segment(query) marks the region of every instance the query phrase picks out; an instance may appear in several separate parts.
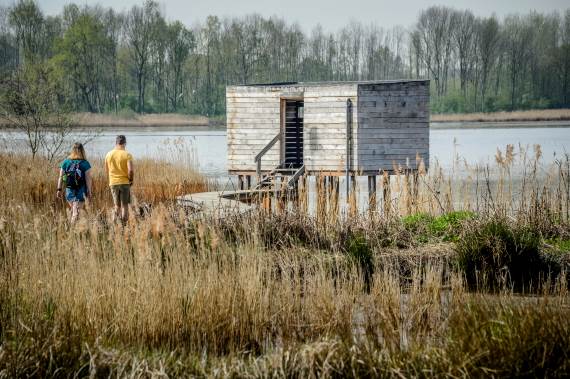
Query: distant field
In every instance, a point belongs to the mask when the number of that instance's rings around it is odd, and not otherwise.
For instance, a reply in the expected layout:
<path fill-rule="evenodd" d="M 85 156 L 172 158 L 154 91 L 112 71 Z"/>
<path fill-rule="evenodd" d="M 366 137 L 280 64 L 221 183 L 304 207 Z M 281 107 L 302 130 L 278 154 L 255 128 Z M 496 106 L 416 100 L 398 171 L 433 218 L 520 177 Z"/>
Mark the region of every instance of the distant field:
<path fill-rule="evenodd" d="M 557 121 L 570 120 L 570 109 L 551 109 L 549 110 L 536 110 L 505 112 L 483 113 L 451 114 L 431 114 L 431 122 L 499 122 L 522 121 Z"/>

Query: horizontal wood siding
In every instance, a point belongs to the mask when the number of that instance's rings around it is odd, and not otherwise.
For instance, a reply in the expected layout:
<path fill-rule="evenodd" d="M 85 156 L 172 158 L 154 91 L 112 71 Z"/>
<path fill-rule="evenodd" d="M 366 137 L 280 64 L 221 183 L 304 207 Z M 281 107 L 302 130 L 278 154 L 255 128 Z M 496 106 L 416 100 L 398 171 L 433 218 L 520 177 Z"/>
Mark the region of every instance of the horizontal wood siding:
<path fill-rule="evenodd" d="M 276 86 L 229 86 L 226 90 L 227 123 L 228 171 L 256 171 L 256 165 L 254 161 L 255 156 L 280 132 L 280 98 L 285 96 L 292 97 L 303 95 L 303 87 L 295 86 L 286 87 Z M 280 146 L 279 142 L 262 157 L 262 170 L 270 170 L 276 167 L 280 162 Z"/>
<path fill-rule="evenodd" d="M 280 98 L 298 98 L 304 100 L 303 154 L 305 167 L 309 172 L 323 171 L 344 171 L 346 164 L 346 101 L 351 98 L 353 105 L 353 143 L 352 166 L 355 171 L 392 170 L 396 165 L 416 167 L 416 155 L 428 166 L 429 160 L 429 81 L 405 81 L 380 83 L 346 83 L 315 85 L 231 86 L 226 88 L 227 118 L 228 168 L 232 171 L 256 171 L 254 158 L 280 131 Z M 281 159 L 281 144 L 277 143 L 262 159 L 262 170 L 271 170 L 279 164 Z"/>
<path fill-rule="evenodd" d="M 396 166 L 417 168 L 417 156 L 427 167 L 429 163 L 429 81 L 412 81 L 411 82 L 367 84 L 358 84 L 358 128 L 356 136 L 357 167 L 359 171 L 368 171 L 391 170 Z"/>
<path fill-rule="evenodd" d="M 344 171 L 346 164 L 346 122 L 347 100 L 351 99 L 353 103 L 353 132 L 357 127 L 357 84 L 344 84 L 337 85 L 309 86 L 305 88 L 304 105 L 304 161 L 307 171 Z"/>

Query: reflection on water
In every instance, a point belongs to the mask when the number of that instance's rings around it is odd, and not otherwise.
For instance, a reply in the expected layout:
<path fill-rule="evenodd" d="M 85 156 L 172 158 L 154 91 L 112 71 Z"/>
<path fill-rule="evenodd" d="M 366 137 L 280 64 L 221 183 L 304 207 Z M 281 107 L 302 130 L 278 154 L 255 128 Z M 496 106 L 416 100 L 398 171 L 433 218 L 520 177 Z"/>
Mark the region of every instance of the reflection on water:
<path fill-rule="evenodd" d="M 457 155 L 470 164 L 481 163 L 493 163 L 498 148 L 504 150 L 507 144 L 531 147 L 536 144 L 541 145 L 544 163 L 548 163 L 556 158 L 554 154 L 568 152 L 570 145 L 570 128 L 529 127 L 525 128 L 446 129 L 431 129 L 430 134 L 430 162 L 438 162 L 444 168 L 451 167 Z M 128 141 L 128 148 L 135 157 L 167 158 L 178 149 L 185 148 L 191 149 L 201 171 L 210 176 L 227 178 L 226 163 L 227 146 L 225 129 L 205 127 L 177 127 L 105 128 L 101 134 L 87 146 L 88 154 L 92 156 L 102 156 L 113 147 L 115 136 L 119 134 L 126 134 Z M 2 149 L 13 148 L 23 149 L 23 134 L 11 131 L 0 131 L 0 135 L 5 140 Z"/>

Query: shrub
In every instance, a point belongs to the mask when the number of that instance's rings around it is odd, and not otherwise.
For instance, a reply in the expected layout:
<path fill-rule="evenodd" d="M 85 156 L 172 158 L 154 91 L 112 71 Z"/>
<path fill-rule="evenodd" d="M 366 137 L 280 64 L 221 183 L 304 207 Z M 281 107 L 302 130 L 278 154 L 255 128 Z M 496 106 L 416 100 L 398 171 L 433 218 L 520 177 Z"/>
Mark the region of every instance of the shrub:
<path fill-rule="evenodd" d="M 455 211 L 434 218 L 429 226 L 430 232 L 435 235 L 443 238 L 444 241 L 457 241 L 461 232 L 462 226 L 464 221 L 472 219 L 475 217 L 475 213 L 467 211 Z"/>
<path fill-rule="evenodd" d="M 457 253 L 457 262 L 459 269 L 463 270 L 469 286 L 473 288 L 481 284 L 487 285 L 491 288 L 497 288 L 501 285 L 512 284 L 516 290 L 522 290 L 538 283 L 540 278 L 545 279 L 553 265 L 548 263 L 540 253 L 541 237 L 537 232 L 526 227 L 510 226 L 503 220 L 494 220 L 478 224 L 474 224 L 462 233 L 456 245 Z"/>
<path fill-rule="evenodd" d="M 372 250 L 363 232 L 359 231 L 349 231 L 346 239 L 345 240 L 345 250 L 348 256 L 359 266 L 364 277 L 366 291 L 370 290 L 371 283 L 374 270 L 374 262 Z"/>

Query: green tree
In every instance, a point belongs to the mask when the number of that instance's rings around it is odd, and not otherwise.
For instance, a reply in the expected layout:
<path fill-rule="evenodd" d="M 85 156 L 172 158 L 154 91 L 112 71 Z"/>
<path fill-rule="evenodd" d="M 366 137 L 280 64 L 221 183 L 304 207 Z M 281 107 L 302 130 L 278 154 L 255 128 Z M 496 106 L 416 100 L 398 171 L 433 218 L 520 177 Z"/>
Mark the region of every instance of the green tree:
<path fill-rule="evenodd" d="M 169 64 L 167 84 L 167 95 L 172 111 L 177 112 L 180 102 L 184 100 L 184 68 L 188 58 L 195 48 L 196 44 L 195 38 L 192 32 L 184 27 L 180 22 L 176 21 L 168 26 L 168 34 L 167 55 Z"/>
<path fill-rule="evenodd" d="M 106 36 L 103 23 L 90 14 L 83 11 L 73 22 L 57 45 L 57 55 L 53 58 L 63 69 L 67 78 L 72 84 L 73 92 L 77 93 L 78 102 L 89 112 L 102 112 L 102 104 L 100 87 L 104 81 L 105 57 L 113 42 Z"/>

